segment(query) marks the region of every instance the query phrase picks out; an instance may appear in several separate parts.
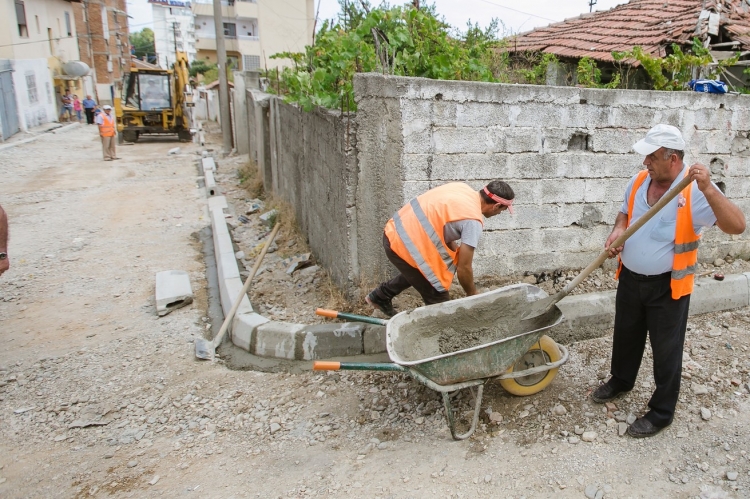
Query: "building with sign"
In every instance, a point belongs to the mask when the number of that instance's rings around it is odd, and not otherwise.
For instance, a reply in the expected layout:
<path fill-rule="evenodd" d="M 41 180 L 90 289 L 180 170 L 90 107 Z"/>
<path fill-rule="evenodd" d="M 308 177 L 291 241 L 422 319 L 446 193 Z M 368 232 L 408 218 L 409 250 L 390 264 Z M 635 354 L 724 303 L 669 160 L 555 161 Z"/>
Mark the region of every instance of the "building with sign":
<path fill-rule="evenodd" d="M 177 0 L 148 0 L 152 6 L 155 47 L 158 65 L 164 68 L 168 68 L 174 63 L 176 52 L 186 52 L 189 62 L 194 62 L 196 55 L 194 14 L 191 9 L 190 2 Z"/>
<path fill-rule="evenodd" d="M 305 46 L 312 43 L 315 13 L 313 0 L 258 1 L 254 0 L 222 0 L 222 17 L 227 55 L 228 59 L 236 70 L 250 70 L 264 68 L 273 68 L 291 64 L 289 60 L 271 59 L 271 55 L 282 52 L 303 52 Z M 195 0 L 192 6 L 195 17 L 195 32 L 197 55 L 198 59 L 216 62 L 216 35 L 212 0 Z"/>

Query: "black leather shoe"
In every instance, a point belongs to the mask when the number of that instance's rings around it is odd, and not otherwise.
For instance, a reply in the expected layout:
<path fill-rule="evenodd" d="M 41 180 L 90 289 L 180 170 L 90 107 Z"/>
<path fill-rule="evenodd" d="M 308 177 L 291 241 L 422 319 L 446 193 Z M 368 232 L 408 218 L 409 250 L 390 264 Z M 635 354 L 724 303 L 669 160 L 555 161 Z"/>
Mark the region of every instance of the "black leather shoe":
<path fill-rule="evenodd" d="M 627 392 L 624 390 L 618 390 L 613 387 L 609 382 L 603 384 L 598 387 L 591 393 L 590 398 L 596 403 L 604 403 L 614 399 L 621 394 Z"/>
<path fill-rule="evenodd" d="M 644 417 L 638 419 L 631 425 L 630 425 L 627 431 L 627 434 L 635 438 L 642 438 L 649 437 L 655 435 L 665 428 L 663 427 L 658 427 L 654 426 L 651 422 Z"/>

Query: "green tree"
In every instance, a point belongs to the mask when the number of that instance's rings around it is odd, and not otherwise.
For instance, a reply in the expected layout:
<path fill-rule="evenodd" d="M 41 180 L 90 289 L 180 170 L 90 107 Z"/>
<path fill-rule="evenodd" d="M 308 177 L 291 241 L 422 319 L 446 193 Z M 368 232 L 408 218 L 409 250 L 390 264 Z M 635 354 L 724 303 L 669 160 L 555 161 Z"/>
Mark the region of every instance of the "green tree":
<path fill-rule="evenodd" d="M 150 61 L 154 61 L 156 58 L 156 54 L 153 29 L 148 28 L 144 28 L 140 31 L 136 32 L 130 34 L 131 54 L 142 60 L 144 56 Z"/>
<path fill-rule="evenodd" d="M 305 52 L 300 54 L 282 53 L 271 58 L 292 59 L 294 68 L 285 68 L 279 73 L 269 72 L 271 90 L 283 94 L 288 101 L 299 103 L 304 109 L 309 110 L 316 106 L 355 111 L 352 82 L 354 73 L 376 71 L 388 74 L 452 80 L 497 81 L 494 69 L 497 57 L 495 49 L 500 44 L 496 37 L 497 23 L 493 24 L 484 32 L 476 26 L 470 26 L 466 34 L 450 35 L 451 27 L 438 17 L 433 8 L 415 8 L 410 5 L 372 9 L 364 1 L 361 7 L 354 2 L 347 2 L 346 14 L 341 16 L 337 22 L 325 21 L 316 36 L 314 45 L 306 47 Z"/>

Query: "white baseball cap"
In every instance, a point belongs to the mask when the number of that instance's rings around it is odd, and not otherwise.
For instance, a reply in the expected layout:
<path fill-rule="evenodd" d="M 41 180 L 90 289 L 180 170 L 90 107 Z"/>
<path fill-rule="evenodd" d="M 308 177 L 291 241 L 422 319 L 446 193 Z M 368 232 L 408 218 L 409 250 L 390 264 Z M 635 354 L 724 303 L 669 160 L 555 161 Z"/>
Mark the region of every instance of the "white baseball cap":
<path fill-rule="evenodd" d="M 684 151 L 686 144 L 679 129 L 673 126 L 664 124 L 658 124 L 649 130 L 645 137 L 633 145 L 633 149 L 638 153 L 644 155 L 648 155 L 662 147 L 677 150 Z"/>
<path fill-rule="evenodd" d="M 108 105 L 104 105 L 102 109 L 105 110 L 111 110 L 112 108 L 112 107 Z"/>

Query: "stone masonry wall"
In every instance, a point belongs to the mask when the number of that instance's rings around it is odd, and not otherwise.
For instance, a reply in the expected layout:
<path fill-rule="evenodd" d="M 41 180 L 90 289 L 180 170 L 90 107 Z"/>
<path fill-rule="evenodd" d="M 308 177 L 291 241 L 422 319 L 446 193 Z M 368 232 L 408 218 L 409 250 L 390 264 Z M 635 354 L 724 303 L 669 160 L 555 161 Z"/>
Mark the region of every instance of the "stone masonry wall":
<path fill-rule="evenodd" d="M 358 187 L 356 201 L 358 225 L 358 276 L 369 280 L 387 274 L 389 266 L 381 247 L 383 225 L 405 201 L 429 189 L 449 181 L 466 181 L 477 189 L 495 177 L 509 182 L 516 192 L 516 216 L 503 214 L 489 220 L 473 266 L 477 277 L 522 272 L 585 267 L 601 250 L 622 201 L 627 180 L 642 167 L 642 158 L 630 149 L 657 122 L 679 126 L 687 140 L 686 163 L 698 161 L 711 166 L 713 180 L 723 186 L 728 197 L 749 214 L 750 160 L 750 97 L 677 92 L 610 90 L 443 81 L 365 74 L 354 77 L 357 102 Z M 699 255 L 703 261 L 730 254 L 750 256 L 748 235 L 727 236 L 714 227 L 705 234 Z"/>

